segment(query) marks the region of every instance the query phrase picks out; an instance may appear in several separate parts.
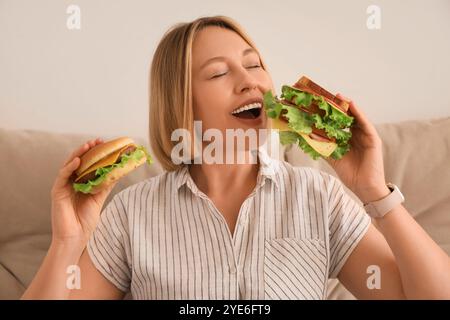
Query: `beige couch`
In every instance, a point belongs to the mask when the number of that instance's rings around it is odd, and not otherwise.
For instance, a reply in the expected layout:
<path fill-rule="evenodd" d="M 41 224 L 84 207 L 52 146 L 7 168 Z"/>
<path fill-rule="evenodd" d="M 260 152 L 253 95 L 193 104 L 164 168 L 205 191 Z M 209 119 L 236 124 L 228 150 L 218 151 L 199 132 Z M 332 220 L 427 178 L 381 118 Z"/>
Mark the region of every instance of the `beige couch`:
<path fill-rule="evenodd" d="M 0 155 L 2 159 L 0 172 L 0 299 L 15 299 L 19 298 L 37 270 L 46 252 L 51 238 L 50 215 L 50 190 L 55 176 L 59 167 L 70 151 L 92 136 L 86 136 L 22 130 L 10 130 L 0 129 Z M 384 154 L 387 180 L 398 184 L 406 198 L 406 207 L 416 219 L 442 248 L 450 253 L 450 118 L 425 121 L 416 121 L 376 126 L 384 143 Z M 107 201 L 111 199 L 112 195 L 129 185 L 162 172 L 161 167 L 157 164 L 150 167 L 143 166 L 125 178 L 117 185 Z M 295 165 L 311 166 L 335 174 L 324 161 L 313 162 L 295 147 L 286 149 L 284 155 L 285 159 Z M 352 299 L 351 295 L 336 281 L 330 281 L 329 299 Z M 101 137 L 107 139 L 111 137 Z"/>

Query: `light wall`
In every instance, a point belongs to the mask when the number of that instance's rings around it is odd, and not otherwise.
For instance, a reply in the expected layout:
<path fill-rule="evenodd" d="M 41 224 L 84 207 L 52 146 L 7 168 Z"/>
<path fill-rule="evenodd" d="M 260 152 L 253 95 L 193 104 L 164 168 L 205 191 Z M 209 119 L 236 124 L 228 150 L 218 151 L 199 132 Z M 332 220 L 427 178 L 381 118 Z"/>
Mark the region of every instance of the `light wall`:
<path fill-rule="evenodd" d="M 242 24 L 255 41 L 268 65 L 277 89 L 284 83 L 291 83 L 304 73 L 331 91 L 341 92 L 356 101 L 374 123 L 450 116 L 450 0 L 420 1 L 367 1 L 363 0 L 327 1 L 254 1 L 232 0 L 223 1 L 177 0 L 156 1 L 42 0 L 36 1 L 0 0 L 0 127 L 39 129 L 60 132 L 74 132 L 98 135 L 126 135 L 146 137 L 148 124 L 148 71 L 154 49 L 166 29 L 177 22 L 186 21 L 205 15 L 223 14 L 231 16 Z M 67 16 L 66 9 L 71 4 L 78 5 L 81 10 L 81 30 L 69 30 L 66 25 Z M 378 5 L 381 10 L 381 30 L 369 30 L 365 22 L 369 16 L 366 12 L 368 5 Z"/>

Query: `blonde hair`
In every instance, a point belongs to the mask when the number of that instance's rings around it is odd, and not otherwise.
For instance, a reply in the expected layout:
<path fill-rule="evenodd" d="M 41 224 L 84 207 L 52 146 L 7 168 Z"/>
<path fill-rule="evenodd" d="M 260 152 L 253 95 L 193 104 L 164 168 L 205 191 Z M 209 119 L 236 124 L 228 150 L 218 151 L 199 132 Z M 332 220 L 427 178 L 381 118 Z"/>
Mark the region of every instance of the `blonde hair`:
<path fill-rule="evenodd" d="M 171 141 L 171 134 L 175 129 L 182 128 L 188 130 L 193 138 L 193 126 L 194 122 L 192 88 L 192 50 L 193 42 L 198 32 L 209 26 L 215 26 L 234 31 L 259 53 L 253 42 L 238 23 L 228 17 L 222 16 L 213 16 L 200 18 L 188 23 L 179 23 L 168 30 L 164 35 L 155 51 L 150 69 L 149 114 L 149 136 L 153 154 L 165 170 L 172 171 L 179 169 L 182 165 L 175 165 L 170 158 L 173 147 L 179 142 Z M 261 67 L 266 70 L 266 66 L 261 58 Z"/>

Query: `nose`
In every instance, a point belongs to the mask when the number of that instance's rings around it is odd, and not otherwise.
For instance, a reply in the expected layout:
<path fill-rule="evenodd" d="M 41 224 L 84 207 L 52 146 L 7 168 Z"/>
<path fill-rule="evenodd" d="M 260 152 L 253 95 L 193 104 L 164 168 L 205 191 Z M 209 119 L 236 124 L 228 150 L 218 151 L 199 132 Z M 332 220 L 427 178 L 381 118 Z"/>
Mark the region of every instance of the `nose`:
<path fill-rule="evenodd" d="M 236 93 L 239 94 L 247 92 L 251 92 L 258 87 L 258 81 L 252 76 L 251 76 L 247 70 L 243 70 L 242 72 L 241 70 L 241 75 L 237 86 L 236 87 Z"/>

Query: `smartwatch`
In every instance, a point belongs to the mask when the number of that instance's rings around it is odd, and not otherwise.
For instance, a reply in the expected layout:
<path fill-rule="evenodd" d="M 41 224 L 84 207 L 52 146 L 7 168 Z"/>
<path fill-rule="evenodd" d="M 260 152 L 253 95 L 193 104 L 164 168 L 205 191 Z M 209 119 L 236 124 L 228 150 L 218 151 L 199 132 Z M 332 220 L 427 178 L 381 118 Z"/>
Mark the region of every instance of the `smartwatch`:
<path fill-rule="evenodd" d="M 397 186 L 391 183 L 387 183 L 387 187 L 391 190 L 390 194 L 380 200 L 364 204 L 364 208 L 367 213 L 373 218 L 381 218 L 398 205 L 404 202 L 405 198 Z"/>

